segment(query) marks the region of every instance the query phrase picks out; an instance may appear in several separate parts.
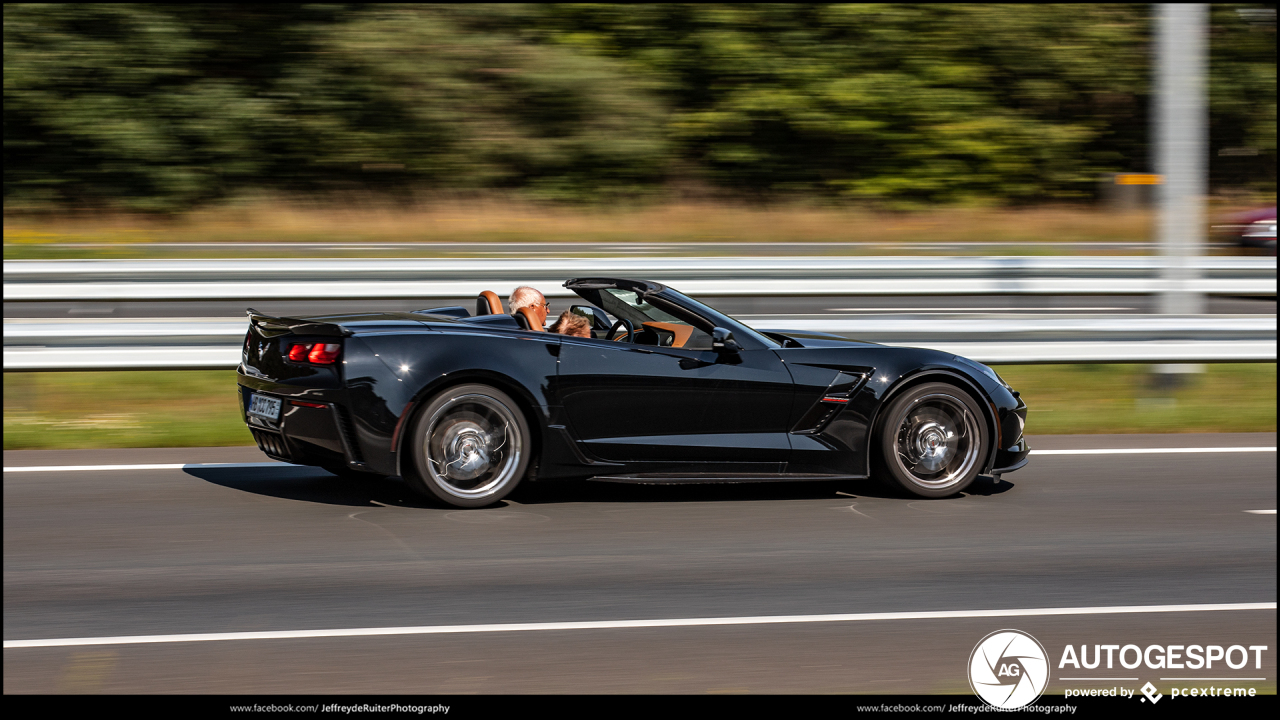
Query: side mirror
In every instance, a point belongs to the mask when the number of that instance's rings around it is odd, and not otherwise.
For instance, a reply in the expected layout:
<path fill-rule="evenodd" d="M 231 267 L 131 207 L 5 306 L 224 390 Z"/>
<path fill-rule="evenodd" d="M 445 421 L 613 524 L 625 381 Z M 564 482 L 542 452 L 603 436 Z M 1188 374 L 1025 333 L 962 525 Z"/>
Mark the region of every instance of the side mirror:
<path fill-rule="evenodd" d="M 606 318 L 602 317 L 593 307 L 578 305 L 574 305 L 570 307 L 572 313 L 586 318 L 590 321 L 591 327 L 595 330 L 603 331 L 609 329 L 609 323 Z"/>
<path fill-rule="evenodd" d="M 720 353 L 738 353 L 743 349 L 733 338 L 732 332 L 725 328 L 717 327 L 712 330 L 712 351 Z"/>

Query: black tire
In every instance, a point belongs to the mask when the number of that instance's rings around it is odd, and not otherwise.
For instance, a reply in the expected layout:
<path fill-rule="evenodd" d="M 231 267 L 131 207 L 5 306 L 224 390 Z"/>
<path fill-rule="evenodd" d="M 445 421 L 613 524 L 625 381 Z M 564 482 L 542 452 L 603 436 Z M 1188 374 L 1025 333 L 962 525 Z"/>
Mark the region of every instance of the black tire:
<path fill-rule="evenodd" d="M 909 389 L 890 401 L 878 423 L 875 441 L 878 479 L 893 487 L 921 497 L 932 498 L 948 497 L 962 491 L 979 476 L 990 443 L 987 423 L 979 405 L 966 391 L 948 383 L 927 383 Z"/>
<path fill-rule="evenodd" d="M 487 385 L 469 384 L 449 388 L 436 395 L 417 412 L 404 451 L 407 455 L 405 481 L 411 488 L 424 495 L 458 507 L 473 508 L 488 506 L 499 501 L 515 488 L 526 473 L 532 451 L 529 426 L 518 405 L 505 393 Z"/>

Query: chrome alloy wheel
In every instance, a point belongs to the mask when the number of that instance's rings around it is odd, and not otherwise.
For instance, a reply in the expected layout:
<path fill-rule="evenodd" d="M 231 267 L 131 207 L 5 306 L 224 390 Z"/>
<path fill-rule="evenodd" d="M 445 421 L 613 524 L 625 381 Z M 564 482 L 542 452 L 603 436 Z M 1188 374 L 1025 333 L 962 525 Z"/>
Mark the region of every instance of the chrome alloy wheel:
<path fill-rule="evenodd" d="M 979 458 L 981 443 L 978 419 L 959 399 L 949 394 L 936 393 L 919 397 L 909 407 L 897 429 L 893 444 L 895 462 L 909 480 L 923 488 L 941 490 L 957 483 L 967 476 Z"/>
<path fill-rule="evenodd" d="M 524 450 L 516 419 L 509 408 L 494 398 L 483 394 L 460 394 L 441 404 L 429 418 L 425 441 L 426 470 L 436 487 L 448 494 L 462 500 L 479 500 L 490 496 L 515 479 Z"/>

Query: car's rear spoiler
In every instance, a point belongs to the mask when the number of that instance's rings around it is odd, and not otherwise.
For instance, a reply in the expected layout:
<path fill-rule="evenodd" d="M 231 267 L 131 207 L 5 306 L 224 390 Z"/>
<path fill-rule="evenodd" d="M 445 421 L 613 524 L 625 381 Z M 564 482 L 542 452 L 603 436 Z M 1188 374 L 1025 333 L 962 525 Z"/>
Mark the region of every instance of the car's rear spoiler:
<path fill-rule="evenodd" d="M 273 316 L 248 308 L 246 313 L 252 326 L 258 327 L 269 332 L 281 333 L 290 332 L 301 335 L 312 335 L 341 337 L 354 335 L 352 331 L 339 325 L 305 319 Z"/>

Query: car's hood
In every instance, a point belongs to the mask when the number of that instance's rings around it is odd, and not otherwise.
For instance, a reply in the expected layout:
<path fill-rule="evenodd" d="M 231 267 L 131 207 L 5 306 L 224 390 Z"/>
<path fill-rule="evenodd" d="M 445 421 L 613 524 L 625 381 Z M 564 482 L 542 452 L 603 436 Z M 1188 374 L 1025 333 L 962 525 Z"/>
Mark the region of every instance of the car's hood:
<path fill-rule="evenodd" d="M 770 336 L 783 336 L 792 340 L 802 347 L 842 347 L 865 346 L 877 346 L 881 344 L 853 339 L 831 334 L 811 331 L 802 331 L 782 329 L 757 329 L 757 332 Z"/>

